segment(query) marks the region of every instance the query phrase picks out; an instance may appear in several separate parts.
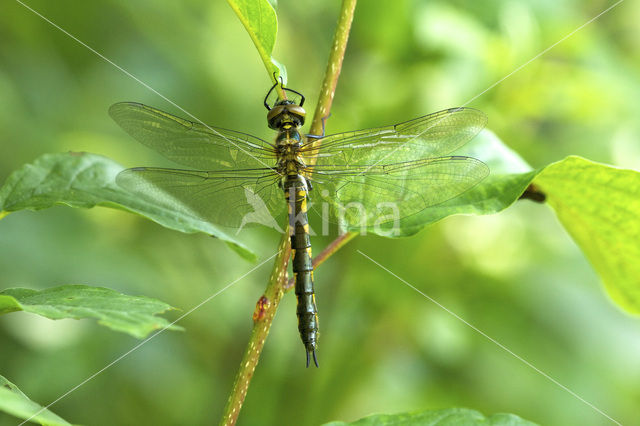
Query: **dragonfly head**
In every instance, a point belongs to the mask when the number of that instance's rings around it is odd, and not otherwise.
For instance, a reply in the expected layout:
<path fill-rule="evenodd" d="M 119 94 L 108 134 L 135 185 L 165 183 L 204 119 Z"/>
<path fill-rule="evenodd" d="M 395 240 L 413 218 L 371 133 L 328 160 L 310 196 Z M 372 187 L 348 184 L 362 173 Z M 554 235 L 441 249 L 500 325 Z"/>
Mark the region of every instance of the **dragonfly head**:
<path fill-rule="evenodd" d="M 288 124 L 293 127 L 301 127 L 304 123 L 306 113 L 303 107 L 290 100 L 280 100 L 271 108 L 269 110 L 267 117 L 268 125 L 271 129 L 278 130 L 282 128 Z"/>

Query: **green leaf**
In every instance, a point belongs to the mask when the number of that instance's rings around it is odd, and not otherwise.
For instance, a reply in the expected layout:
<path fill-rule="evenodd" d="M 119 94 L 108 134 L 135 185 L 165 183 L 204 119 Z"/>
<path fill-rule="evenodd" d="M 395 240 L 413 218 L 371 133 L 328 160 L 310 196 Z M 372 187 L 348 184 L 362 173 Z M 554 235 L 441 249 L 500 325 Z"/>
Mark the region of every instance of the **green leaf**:
<path fill-rule="evenodd" d="M 182 328 L 170 324 L 166 319 L 154 315 L 173 309 L 170 305 L 158 300 L 139 296 L 130 296 L 119 293 L 111 289 L 81 285 L 66 285 L 38 291 L 24 288 L 11 288 L 0 291 L 0 315 L 20 310 L 41 315 L 50 319 L 59 319 L 70 318 L 77 319 L 92 318 L 97 319 L 99 324 L 106 326 L 114 330 L 124 332 L 141 339 L 145 337 L 154 330 L 166 328 L 177 330 Z"/>
<path fill-rule="evenodd" d="M 282 77 L 285 85 L 286 83 L 286 70 L 282 64 L 271 57 L 276 39 L 278 26 L 276 13 L 274 8 L 268 0 L 227 0 L 249 34 L 267 70 L 268 74 L 272 77 L 274 73 Z"/>
<path fill-rule="evenodd" d="M 583 251 L 602 279 L 609 296 L 626 311 L 640 315 L 640 213 L 640 173 L 630 170 L 624 170 L 588 161 L 579 157 L 572 156 L 534 172 L 516 153 L 507 148 L 491 131 L 485 130 L 462 150 L 455 154 L 472 156 L 485 162 L 491 170 L 490 175 L 475 187 L 460 196 L 399 221 L 399 232 L 391 236 L 408 236 L 416 233 L 426 226 L 453 214 L 490 214 L 499 212 L 514 203 L 533 182 L 546 196 L 546 201 L 556 212 L 560 221 Z M 388 229 L 370 227 L 366 232 L 389 236 Z"/>
<path fill-rule="evenodd" d="M 548 166 L 538 175 L 535 182 L 547 196 L 547 201 L 555 211 L 560 221 L 583 251 L 604 282 L 605 288 L 612 299 L 623 308 L 632 313 L 640 314 L 640 173 L 630 170 L 624 170 L 589 161 L 579 157 L 570 157 Z"/>
<path fill-rule="evenodd" d="M 426 209 L 419 213 L 400 220 L 398 230 L 393 236 L 398 237 L 410 236 L 415 234 L 425 227 L 448 216 L 456 214 L 475 214 L 479 215 L 496 213 L 508 207 L 520 197 L 536 174 L 526 162 L 514 152 L 500 141 L 490 130 L 485 130 L 454 155 L 467 155 L 481 160 L 490 167 L 490 175 L 470 190 L 457 197 L 432 207 Z M 383 225 L 382 229 L 374 227 L 367 228 L 366 232 L 385 236 L 389 236 L 388 230 Z"/>
<path fill-rule="evenodd" d="M 232 248 L 244 258 L 253 261 L 256 255 L 235 238 L 214 225 L 183 211 L 175 211 L 160 203 L 141 199 L 129 193 L 115 183 L 115 176 L 124 169 L 121 165 L 103 156 L 87 153 L 66 153 L 64 154 L 45 154 L 30 164 L 25 165 L 11 174 L 0 189 L 0 219 L 8 213 L 25 209 L 36 210 L 48 208 L 58 204 L 79 208 L 90 208 L 97 206 L 116 208 L 139 214 L 167 228 L 187 233 L 203 232 L 229 243 Z"/>
<path fill-rule="evenodd" d="M 29 419 L 42 425 L 51 426 L 70 426 L 70 423 L 61 418 L 55 414 L 29 399 L 18 387 L 0 375 L 0 410 L 4 412 L 24 420 Z"/>
<path fill-rule="evenodd" d="M 516 415 L 510 414 L 496 414 L 486 417 L 478 411 L 462 408 L 451 408 L 447 409 L 422 411 L 421 412 L 393 414 L 389 415 L 381 414 L 369 416 L 352 422 L 342 422 L 338 421 L 327 423 L 323 426 L 401 426 L 409 425 L 432 426 L 535 426 L 536 424 L 522 419 Z"/>

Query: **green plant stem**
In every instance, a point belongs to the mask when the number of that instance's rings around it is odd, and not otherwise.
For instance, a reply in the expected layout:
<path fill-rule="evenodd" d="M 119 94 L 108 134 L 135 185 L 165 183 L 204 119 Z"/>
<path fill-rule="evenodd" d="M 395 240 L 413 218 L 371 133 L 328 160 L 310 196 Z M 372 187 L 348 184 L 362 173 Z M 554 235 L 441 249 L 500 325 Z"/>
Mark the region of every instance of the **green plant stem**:
<path fill-rule="evenodd" d="M 290 243 L 287 234 L 283 234 L 279 247 L 279 252 L 276 258 L 271 276 L 265 292 L 256 305 L 256 309 L 253 315 L 254 325 L 247 348 L 243 356 L 240 369 L 237 374 L 221 425 L 233 425 L 236 421 L 254 371 L 274 317 L 283 295 L 294 287 L 294 280 L 286 280 L 287 275 L 286 271 L 290 254 Z M 332 242 L 317 256 L 313 260 L 314 269 L 359 234 L 352 232 L 348 232 L 341 235 Z M 284 262 L 284 268 L 275 267 Z"/>
<path fill-rule="evenodd" d="M 319 135 L 323 133 L 323 125 L 322 121 L 329 116 L 337 84 L 341 69 L 357 1 L 355 0 L 343 0 L 336 30 L 334 36 L 333 43 L 324 77 L 318 102 L 310 130 L 310 134 Z M 321 139 L 314 141 L 314 148 L 320 145 Z M 315 158 L 311 162 L 309 163 L 315 163 Z"/>
<path fill-rule="evenodd" d="M 263 296 L 259 299 L 254 312 L 254 326 L 237 374 L 220 424 L 226 426 L 235 425 L 263 347 L 274 317 L 287 285 L 287 270 L 290 254 L 290 241 L 288 231 L 282 237 L 278 248 L 279 252 L 276 258 L 269 282 Z M 330 110 L 342 64 L 355 7 L 357 0 L 344 0 L 342 4 L 333 44 L 318 103 L 311 128 L 311 134 L 318 134 L 322 131 L 322 119 L 328 116 Z M 354 237 L 356 233 L 348 233 L 352 235 L 338 237 L 338 242 L 320 259 L 323 261 Z"/>
<path fill-rule="evenodd" d="M 235 379 L 233 387 L 220 424 L 226 426 L 235 424 L 246 395 L 252 377 L 281 299 L 284 293 L 284 284 L 287 280 L 287 267 L 290 255 L 290 241 L 287 234 L 283 234 L 278 248 L 279 252 L 275 260 L 273 269 L 266 289 L 263 295 L 259 300 L 253 315 L 254 325 L 238 371 Z"/>

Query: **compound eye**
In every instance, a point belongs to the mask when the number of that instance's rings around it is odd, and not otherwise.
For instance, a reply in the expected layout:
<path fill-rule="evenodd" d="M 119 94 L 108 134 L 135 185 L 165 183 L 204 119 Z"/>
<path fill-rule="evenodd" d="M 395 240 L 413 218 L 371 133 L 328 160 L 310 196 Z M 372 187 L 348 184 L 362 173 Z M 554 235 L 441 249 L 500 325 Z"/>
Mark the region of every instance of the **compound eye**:
<path fill-rule="evenodd" d="M 301 106 L 297 105 L 293 104 L 295 105 L 288 105 L 288 112 L 293 116 L 298 119 L 299 123 L 297 124 L 301 126 L 303 125 L 305 121 L 306 111 Z"/>
<path fill-rule="evenodd" d="M 298 116 L 302 118 L 303 120 L 306 115 L 306 112 L 303 107 L 302 107 L 298 105 L 289 105 L 288 108 L 289 112 Z"/>
<path fill-rule="evenodd" d="M 269 110 L 267 117 L 268 121 L 269 121 L 273 120 L 276 116 L 281 115 L 284 110 L 285 105 L 277 105 Z"/>
<path fill-rule="evenodd" d="M 277 125 L 280 117 L 284 111 L 286 106 L 282 105 L 278 105 L 269 110 L 267 117 L 269 127 L 273 129 L 277 129 L 278 127 Z"/>

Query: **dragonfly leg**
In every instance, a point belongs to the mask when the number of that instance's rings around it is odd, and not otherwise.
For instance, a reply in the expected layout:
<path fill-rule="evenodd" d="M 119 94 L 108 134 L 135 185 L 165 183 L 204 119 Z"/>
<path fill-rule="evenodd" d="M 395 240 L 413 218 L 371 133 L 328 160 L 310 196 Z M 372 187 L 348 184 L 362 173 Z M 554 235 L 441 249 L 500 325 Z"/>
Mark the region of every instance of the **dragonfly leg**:
<path fill-rule="evenodd" d="M 269 96 L 272 92 L 273 90 L 278 84 L 276 76 L 276 72 L 274 72 L 273 75 L 274 79 L 276 82 L 270 89 L 265 97 L 264 101 L 264 105 L 269 112 L 271 109 L 271 108 L 268 103 L 267 100 Z"/>
<path fill-rule="evenodd" d="M 321 139 L 325 137 L 325 130 L 326 120 L 331 117 L 331 113 L 321 119 L 322 125 L 322 134 L 320 135 L 316 135 L 310 134 L 304 135 L 308 138 L 317 139 Z"/>
<path fill-rule="evenodd" d="M 269 90 L 266 95 L 264 101 L 264 105 L 269 112 L 272 108 L 269 105 L 267 101 L 269 96 L 275 88 L 279 85 L 285 93 L 286 91 L 294 93 L 300 96 L 301 99 L 298 105 L 302 107 L 305 101 L 305 97 L 299 92 L 295 90 L 288 88 L 284 87 L 284 83 L 282 75 L 278 76 L 280 81 L 278 84 L 278 78 L 276 77 L 276 73 L 274 71 L 273 76 L 275 83 Z M 286 93 L 285 98 L 286 100 Z"/>

